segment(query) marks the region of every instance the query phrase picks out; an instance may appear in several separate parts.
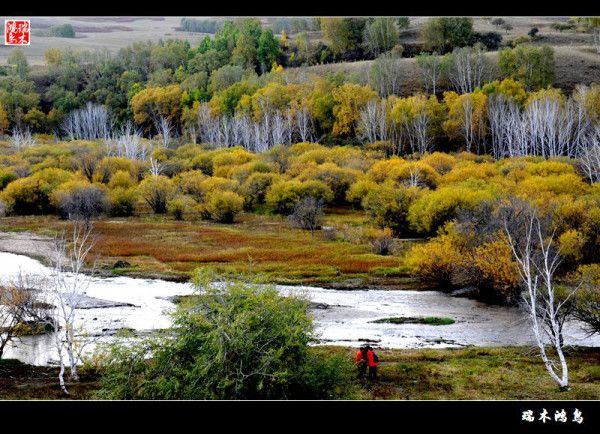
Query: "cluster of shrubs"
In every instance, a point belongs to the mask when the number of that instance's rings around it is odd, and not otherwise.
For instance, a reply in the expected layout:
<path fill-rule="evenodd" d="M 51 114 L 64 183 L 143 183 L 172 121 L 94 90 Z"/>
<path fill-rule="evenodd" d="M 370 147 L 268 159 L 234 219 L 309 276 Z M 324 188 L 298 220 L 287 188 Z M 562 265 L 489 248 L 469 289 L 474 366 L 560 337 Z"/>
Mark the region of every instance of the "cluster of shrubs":
<path fill-rule="evenodd" d="M 475 284 L 504 294 L 508 300 L 516 294 L 518 279 L 508 246 L 501 238 L 490 240 L 482 229 L 473 230 L 473 222 L 495 220 L 492 214 L 504 198 L 517 197 L 533 202 L 541 213 L 551 215 L 563 258 L 562 266 L 565 272 L 575 271 L 578 265 L 595 263 L 600 255 L 600 185 L 585 182 L 575 161 L 564 158 L 545 160 L 539 157 L 508 158 L 495 162 L 490 156 L 467 153 L 449 154 L 437 152 L 419 157 L 384 157 L 381 151 L 344 146 L 328 147 L 313 143 L 298 143 L 288 147 L 276 146 L 267 152 L 256 154 L 240 148 L 211 149 L 201 145 L 188 144 L 175 149 L 155 148 L 150 162 L 105 155 L 103 144 L 75 141 L 40 145 L 16 152 L 8 150 L 0 155 L 0 211 L 18 215 L 54 213 L 66 218 L 77 216 L 93 218 L 101 214 L 128 216 L 147 213 L 167 214 L 178 220 L 210 219 L 223 223 L 232 223 L 244 211 L 288 215 L 297 213 L 289 219 L 294 225 L 313 231 L 319 228 L 323 207 L 346 206 L 364 210 L 370 223 L 380 232 L 372 237 L 373 251 L 388 255 L 393 249 L 393 237 L 429 237 L 431 241 L 415 246 L 408 254 L 408 264 L 415 274 L 437 285 L 456 285 Z"/>
<path fill-rule="evenodd" d="M 436 190 L 422 191 L 407 212 L 409 225 L 415 232 L 435 235 L 427 242 L 413 247 L 407 256 L 407 264 L 415 274 L 434 285 L 445 288 L 461 286 L 473 286 L 490 299 L 503 302 L 516 302 L 520 293 L 518 270 L 504 232 L 499 211 L 510 198 L 524 199 L 534 204 L 539 213 L 550 221 L 550 231 L 554 233 L 556 246 L 560 249 L 562 260 L 558 271 L 561 279 L 568 281 L 571 275 L 581 273 L 581 267 L 597 262 L 600 255 L 600 185 L 584 182 L 573 163 L 567 159 L 545 161 L 538 158 L 507 159 L 494 163 L 490 161 L 470 161 L 455 162 L 452 168 L 440 177 Z"/>
<path fill-rule="evenodd" d="M 139 161 L 105 154 L 101 145 L 93 142 L 75 141 L 40 145 L 17 152 L 8 151 L 0 156 L 0 199 L 5 212 L 16 215 L 58 214 L 65 218 L 76 216 L 91 218 L 104 214 L 112 216 L 129 216 L 146 213 L 169 214 L 179 221 L 200 218 L 231 224 L 242 211 L 264 210 L 288 216 L 303 198 L 312 198 L 322 204 L 345 203 L 347 191 L 369 164 L 359 149 L 327 148 L 319 145 L 304 143 L 287 148 L 277 147 L 261 156 L 239 148 L 213 150 L 199 145 L 185 145 L 176 149 L 156 148 L 152 155 L 152 161 Z"/>
<path fill-rule="evenodd" d="M 437 152 L 418 158 L 383 157 L 379 152 L 349 147 L 327 147 L 312 143 L 299 143 L 288 147 L 278 146 L 260 155 L 239 148 L 211 149 L 201 145 L 187 144 L 176 149 L 156 148 L 151 157 L 159 171 L 152 171 L 150 162 L 105 155 L 99 143 L 76 141 L 39 145 L 16 153 L 8 150 L 0 158 L 0 196 L 7 211 L 13 214 L 87 213 L 126 216 L 147 212 L 172 215 L 179 220 L 198 216 L 231 223 L 241 211 L 267 211 L 288 216 L 302 199 L 311 197 L 327 205 L 348 205 L 366 210 L 376 226 L 390 228 L 396 236 L 432 236 L 462 210 L 475 208 L 481 203 L 509 195 L 522 196 L 547 209 L 552 203 L 561 210 L 578 206 L 582 216 L 590 215 L 590 207 L 596 209 L 600 194 L 598 186 L 585 183 L 572 159 L 545 160 L 535 157 L 506 159 L 496 162 L 489 156 L 478 156 L 469 153 L 449 154 Z M 574 222 L 564 230 L 579 228 Z"/>

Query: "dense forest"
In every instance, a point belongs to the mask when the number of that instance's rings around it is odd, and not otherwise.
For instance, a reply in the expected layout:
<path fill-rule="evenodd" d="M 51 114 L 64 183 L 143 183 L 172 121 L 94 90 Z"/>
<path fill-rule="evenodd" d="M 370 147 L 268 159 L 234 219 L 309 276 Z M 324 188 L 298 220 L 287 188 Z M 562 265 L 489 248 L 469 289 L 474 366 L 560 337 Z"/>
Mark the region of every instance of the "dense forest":
<path fill-rule="evenodd" d="M 164 143 L 175 140 L 224 146 L 241 145 L 250 150 L 261 151 L 273 145 L 312 140 L 327 144 L 358 144 L 380 142 L 395 154 L 439 150 L 456 150 L 465 144 L 468 151 L 487 152 L 496 156 L 522 154 L 574 155 L 572 147 L 564 148 L 573 133 L 570 125 L 578 119 L 572 111 L 582 106 L 594 108 L 598 88 L 580 89 L 572 96 L 551 87 L 554 82 L 554 59 L 552 47 L 527 44 L 527 40 L 501 47 L 497 62 L 487 57 L 485 51 L 498 49 L 502 36 L 485 37 L 474 31 L 472 20 L 465 18 L 431 18 L 421 29 L 424 45 L 407 51 L 398 43 L 400 29 L 408 24 L 403 18 L 351 19 L 316 19 L 323 37 L 316 42 L 299 32 L 293 40 L 282 28 L 278 37 L 254 19 L 221 22 L 218 30 L 195 47 L 183 40 L 136 43 L 112 56 L 108 51 L 78 52 L 53 48 L 45 53 L 46 67 L 32 71 L 23 52 L 14 48 L 0 74 L 0 132 L 22 137 L 23 133 L 42 133 L 64 138 L 89 139 L 115 137 L 134 128 L 146 137 L 161 136 Z M 335 73 L 316 77 L 294 66 L 345 60 L 345 56 L 358 50 L 357 59 L 374 58 L 367 85 L 356 84 L 351 74 Z M 538 138 L 508 138 L 511 149 L 497 149 L 502 127 L 513 122 L 526 125 L 524 135 L 563 134 L 553 149 L 546 150 Z M 415 56 L 421 75 L 422 93 L 400 96 L 405 78 L 397 62 L 406 56 Z M 535 119 L 547 111 L 554 131 L 540 133 Z M 577 141 L 588 136 L 588 131 L 577 132 Z M 522 141 L 535 143 L 528 148 Z M 569 123 L 564 130 L 559 122 Z M 585 113 L 594 120 L 595 113 Z"/>

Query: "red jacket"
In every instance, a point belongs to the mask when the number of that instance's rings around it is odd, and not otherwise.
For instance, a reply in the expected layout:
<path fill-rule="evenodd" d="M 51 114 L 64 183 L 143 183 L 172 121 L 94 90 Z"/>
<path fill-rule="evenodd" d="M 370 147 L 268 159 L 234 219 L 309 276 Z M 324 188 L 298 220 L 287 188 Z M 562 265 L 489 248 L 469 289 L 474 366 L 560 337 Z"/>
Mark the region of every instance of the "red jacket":
<path fill-rule="evenodd" d="M 356 354 L 356 363 L 358 364 L 363 358 L 362 351 L 360 350 L 358 350 Z"/>
<path fill-rule="evenodd" d="M 371 350 L 370 349 L 367 353 L 367 359 L 369 368 L 370 367 L 376 367 L 377 365 L 377 363 L 374 359 L 374 352 Z"/>

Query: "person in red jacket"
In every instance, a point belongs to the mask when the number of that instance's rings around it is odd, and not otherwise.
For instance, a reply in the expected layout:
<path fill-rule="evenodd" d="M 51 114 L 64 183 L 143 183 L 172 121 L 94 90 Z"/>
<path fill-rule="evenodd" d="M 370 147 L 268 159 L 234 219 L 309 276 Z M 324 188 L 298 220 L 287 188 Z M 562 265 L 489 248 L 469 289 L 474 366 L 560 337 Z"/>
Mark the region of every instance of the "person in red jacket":
<path fill-rule="evenodd" d="M 356 354 L 356 364 L 358 371 L 358 379 L 363 379 L 367 371 L 368 364 L 367 347 L 363 346 L 359 348 Z"/>
<path fill-rule="evenodd" d="M 377 367 L 379 360 L 378 356 L 376 354 L 371 346 L 367 346 L 367 357 L 368 371 L 369 369 L 368 376 L 369 380 L 376 380 L 377 376 Z"/>

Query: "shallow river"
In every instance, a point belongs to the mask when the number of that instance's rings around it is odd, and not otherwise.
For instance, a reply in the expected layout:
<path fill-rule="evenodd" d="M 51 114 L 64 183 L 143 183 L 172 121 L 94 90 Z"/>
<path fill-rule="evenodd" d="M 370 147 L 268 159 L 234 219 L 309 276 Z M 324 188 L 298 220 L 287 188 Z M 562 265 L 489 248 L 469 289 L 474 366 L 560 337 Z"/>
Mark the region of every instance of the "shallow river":
<path fill-rule="evenodd" d="M 328 305 L 327 309 L 314 309 L 315 325 L 322 344 L 354 346 L 367 339 L 374 341 L 375 346 L 393 348 L 439 348 L 471 345 L 484 346 L 525 345 L 533 343 L 533 337 L 525 314 L 519 308 L 492 306 L 471 299 L 453 297 L 441 292 L 432 291 L 355 289 L 351 290 L 334 290 L 315 287 L 277 286 L 283 294 L 304 294 L 314 302 Z M 85 295 L 106 301 L 134 305 L 130 306 L 77 309 L 77 321 L 91 335 L 99 335 L 103 341 L 111 339 L 110 334 L 121 328 L 130 328 L 141 332 L 170 326 L 168 311 L 175 307 L 168 297 L 191 294 L 193 290 L 190 284 L 170 282 L 154 279 L 137 279 L 125 277 L 93 278 Z M 17 358 L 27 363 L 41 365 L 52 363 L 56 360 L 52 347 L 53 339 L 48 335 L 22 338 L 5 351 L 4 358 Z M 20 273 L 50 275 L 50 270 L 34 259 L 0 251 L 0 281 Z M 438 326 L 415 324 L 378 324 L 370 321 L 391 316 L 430 316 L 449 317 L 455 320 L 455 324 Z M 600 346 L 600 337 L 587 337 L 577 322 L 565 325 L 565 340 L 568 345 Z"/>

